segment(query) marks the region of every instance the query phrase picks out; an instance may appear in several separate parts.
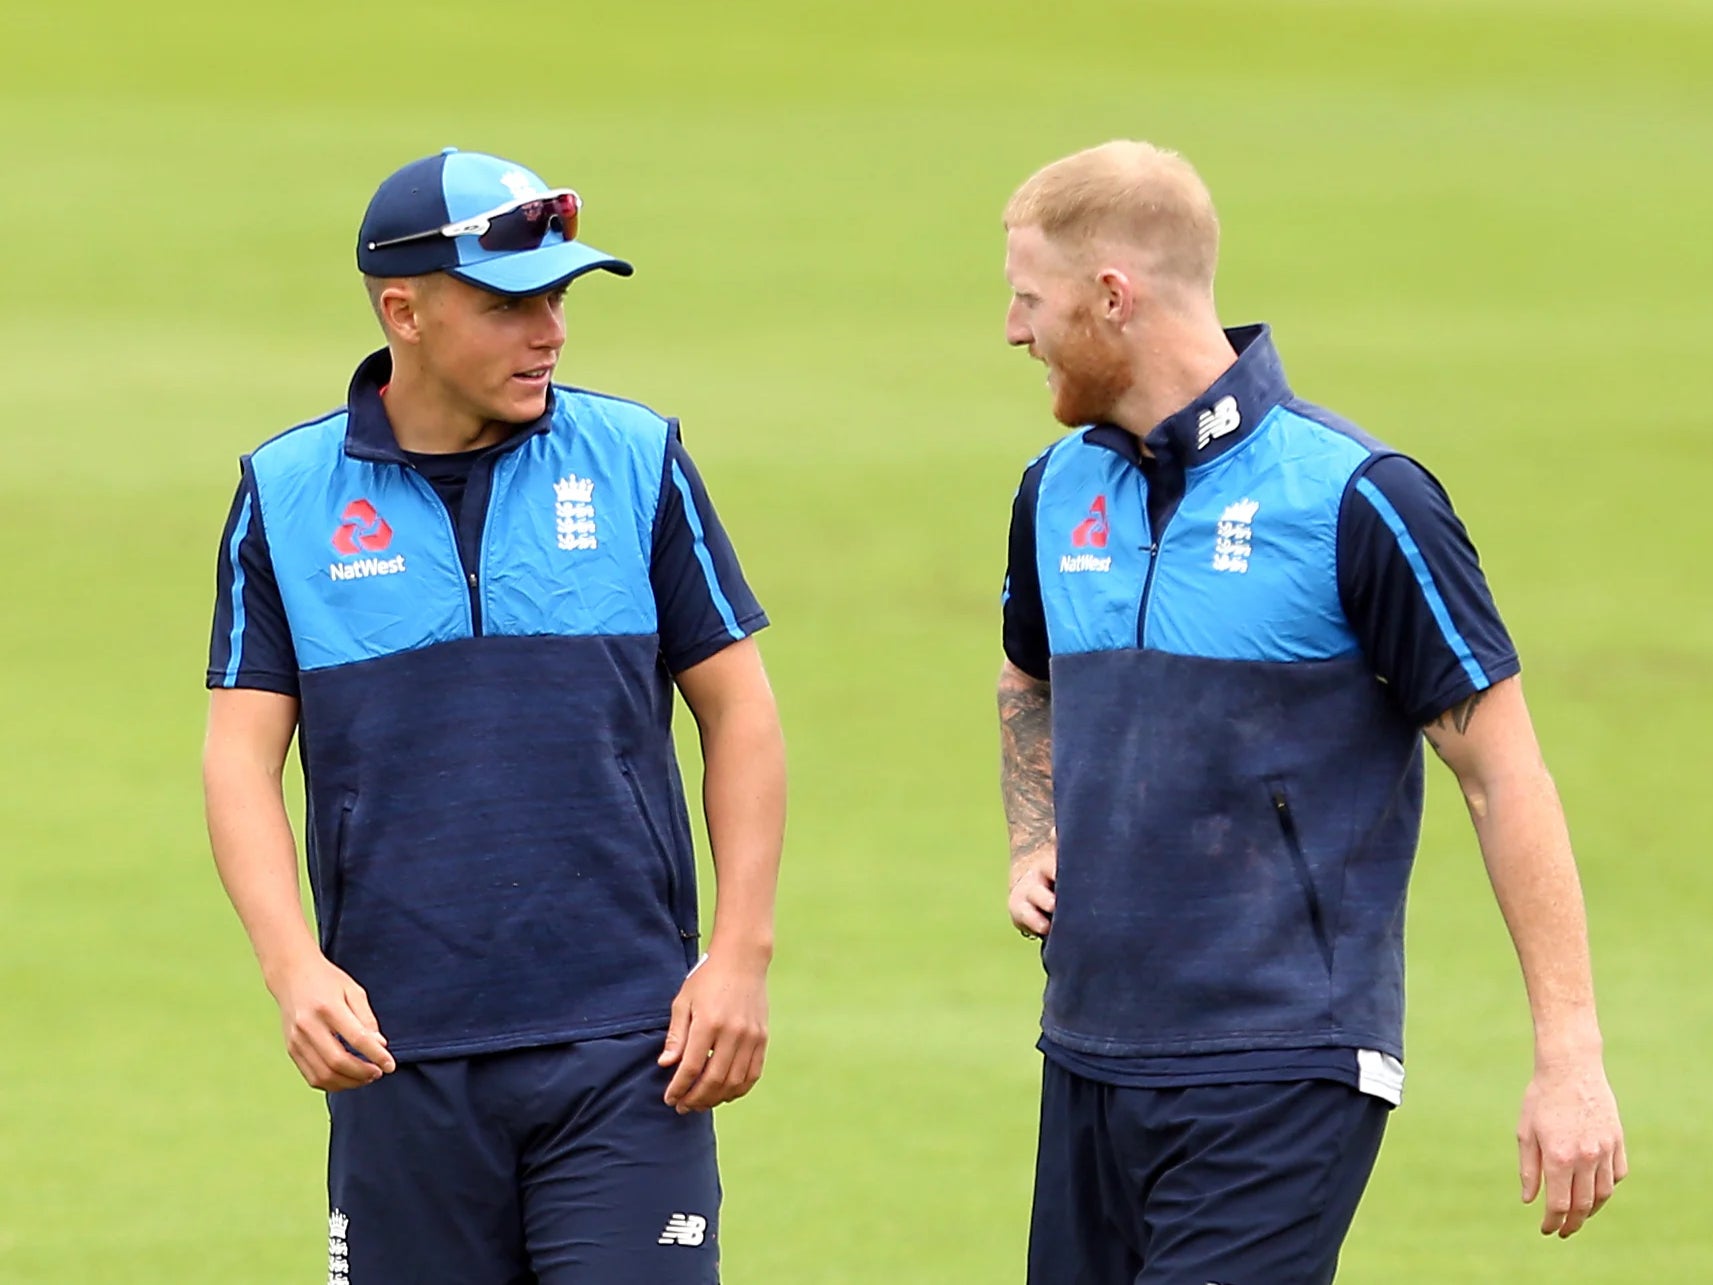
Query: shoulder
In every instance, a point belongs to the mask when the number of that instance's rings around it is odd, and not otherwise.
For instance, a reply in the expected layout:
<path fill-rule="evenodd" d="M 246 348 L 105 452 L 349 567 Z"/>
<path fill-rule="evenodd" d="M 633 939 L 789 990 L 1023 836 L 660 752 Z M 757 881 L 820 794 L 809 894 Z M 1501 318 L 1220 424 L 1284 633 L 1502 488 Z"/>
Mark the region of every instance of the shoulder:
<path fill-rule="evenodd" d="M 1306 481 L 1342 511 L 1348 509 L 1352 497 L 1380 489 L 1389 494 L 1396 490 L 1406 497 L 1428 491 L 1439 493 L 1438 482 L 1417 461 L 1337 413 L 1293 397 L 1270 411 L 1264 436 L 1269 465 L 1281 467 L 1299 481 Z"/>
<path fill-rule="evenodd" d="M 554 429 L 559 430 L 599 431 L 664 450 L 666 441 L 677 435 L 677 421 L 658 412 L 641 402 L 597 391 L 555 384 Z"/>
<path fill-rule="evenodd" d="M 1340 490 L 1380 459 L 1396 454 L 1393 448 L 1344 417 L 1321 406 L 1293 397 L 1275 407 L 1269 414 L 1267 444 L 1279 463 L 1290 465 L 1294 471 L 1316 475 Z"/>
<path fill-rule="evenodd" d="M 271 476 L 295 473 L 325 460 L 329 447 L 342 448 L 349 415 L 344 406 L 322 416 L 293 426 L 265 441 L 246 457 L 246 463 L 258 474 L 266 473 Z"/>
<path fill-rule="evenodd" d="M 1069 431 L 1042 449 L 1026 465 L 1019 484 L 1019 494 L 1028 493 L 1032 495 L 1038 491 L 1042 481 L 1049 471 L 1061 471 L 1068 466 L 1073 467 L 1079 459 L 1102 459 L 1107 452 L 1085 440 L 1090 427 L 1084 426 Z"/>

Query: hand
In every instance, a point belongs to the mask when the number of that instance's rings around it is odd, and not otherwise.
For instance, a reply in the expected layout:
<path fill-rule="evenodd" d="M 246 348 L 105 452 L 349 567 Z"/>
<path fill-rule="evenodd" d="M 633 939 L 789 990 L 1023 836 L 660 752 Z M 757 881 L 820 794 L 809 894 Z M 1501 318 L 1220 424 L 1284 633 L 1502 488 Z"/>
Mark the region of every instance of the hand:
<path fill-rule="evenodd" d="M 1056 902 L 1056 844 L 1040 848 L 1034 853 L 1013 862 L 1008 908 L 1012 922 L 1025 936 L 1044 937 L 1048 934 Z"/>
<path fill-rule="evenodd" d="M 318 952 L 286 972 L 273 991 L 279 1004 L 287 1050 L 306 1082 L 318 1090 L 335 1092 L 370 1084 L 397 1067 L 362 987 Z"/>
<path fill-rule="evenodd" d="M 738 1099 L 750 1091 L 762 1074 L 768 1035 L 765 979 L 766 963 L 741 963 L 712 950 L 685 980 L 673 1004 L 669 1028 L 658 1065 L 677 1068 L 665 1092 L 664 1101 L 682 1115 Z"/>
<path fill-rule="evenodd" d="M 1523 1203 L 1531 1203 L 1544 1186 L 1545 1196 L 1541 1234 L 1568 1238 L 1605 1204 L 1628 1170 L 1618 1108 L 1597 1055 L 1560 1067 L 1538 1070 L 1525 1093 L 1517 1135 Z"/>

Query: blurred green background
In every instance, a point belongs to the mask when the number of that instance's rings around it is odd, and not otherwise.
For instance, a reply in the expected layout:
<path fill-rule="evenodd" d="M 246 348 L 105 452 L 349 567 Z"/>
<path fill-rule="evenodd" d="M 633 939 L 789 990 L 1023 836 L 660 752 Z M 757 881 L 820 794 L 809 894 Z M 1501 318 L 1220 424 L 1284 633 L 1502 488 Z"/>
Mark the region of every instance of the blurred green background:
<path fill-rule="evenodd" d="M 1457 498 L 1524 655 L 1529 697 L 1570 815 L 1590 899 L 1609 1066 L 1626 1114 L 1634 1177 L 1576 1241 L 1543 1243 L 1518 1200 L 1511 1132 L 1530 1057 L 1523 989 L 1449 775 L 1436 767 L 1411 912 L 1409 1089 L 1347 1249 L 1341 1282 L 1712 1281 L 1712 1053 L 1713 799 L 1702 732 L 1713 705 L 1706 312 L 1713 265 L 1713 5 L 1702 0 L 1163 3 L 876 0 L 872 3 L 114 3 L 0 4 L 0 541 L 12 550 L 0 625 L 0 1282 L 319 1281 L 324 1273 L 323 1110 L 282 1053 L 274 1013 L 204 852 L 197 771 L 213 561 L 240 450 L 340 402 L 350 368 L 378 339 L 351 262 L 356 221 L 379 178 L 443 144 L 500 152 L 584 192 L 589 239 L 638 263 L 637 278 L 577 284 L 562 377 L 677 413 L 776 626 L 762 640 L 788 724 L 794 783 L 767 1077 L 752 1099 L 722 1111 L 726 1279 L 734 1283 L 1021 1281 L 1034 1127 L 1039 965 L 1006 924 L 992 696 L 1005 517 L 1023 463 L 1053 435 L 1038 368 L 1003 347 L 1000 207 L 1013 186 L 1047 159 L 1119 135 L 1181 148 L 1211 184 L 1226 228 L 1220 302 L 1229 321 L 1270 320 L 1296 387 L 1423 458 Z"/>

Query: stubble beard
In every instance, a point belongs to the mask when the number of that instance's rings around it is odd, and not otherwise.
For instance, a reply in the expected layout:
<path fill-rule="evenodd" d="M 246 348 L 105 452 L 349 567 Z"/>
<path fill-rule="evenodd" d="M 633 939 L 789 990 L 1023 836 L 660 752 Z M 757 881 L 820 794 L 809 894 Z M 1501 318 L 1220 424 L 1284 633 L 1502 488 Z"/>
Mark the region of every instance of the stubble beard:
<path fill-rule="evenodd" d="M 1121 397 L 1130 389 L 1134 381 L 1128 356 L 1115 336 L 1108 334 L 1097 325 L 1091 310 L 1085 308 L 1072 318 L 1067 337 L 1054 359 L 1055 378 L 1052 414 L 1066 428 L 1109 421 Z"/>

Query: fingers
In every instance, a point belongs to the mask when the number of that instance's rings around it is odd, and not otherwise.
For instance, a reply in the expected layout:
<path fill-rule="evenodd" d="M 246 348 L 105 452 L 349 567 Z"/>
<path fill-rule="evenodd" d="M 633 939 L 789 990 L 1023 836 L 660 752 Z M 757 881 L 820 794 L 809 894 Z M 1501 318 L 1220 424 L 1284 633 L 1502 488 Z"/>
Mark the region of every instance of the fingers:
<path fill-rule="evenodd" d="M 1548 1156 L 1546 1162 L 1546 1200 L 1541 1230 L 1543 1235 L 1557 1234 L 1561 1239 L 1573 1235 L 1610 1196 L 1614 1180 L 1610 1176 L 1611 1155 L 1603 1148 L 1590 1145 L 1578 1150 L 1567 1148 Z"/>
<path fill-rule="evenodd" d="M 373 1025 L 373 1018 L 361 989 L 350 983 L 369 1018 L 365 1024 L 351 1003 L 350 991 L 285 1013 L 284 1022 L 287 1051 L 309 1085 L 330 1093 L 367 1084 L 396 1068 L 396 1062 L 387 1049 L 385 1039 Z"/>
<path fill-rule="evenodd" d="M 312 1015 L 292 1023 L 287 1032 L 287 1051 L 310 1086 L 331 1093 L 371 1083 L 383 1074 L 380 1068 L 355 1056 L 341 1042 L 329 1023 Z"/>
<path fill-rule="evenodd" d="M 1614 1191 L 1617 1180 L 1615 1173 L 1615 1158 L 1611 1156 L 1604 1156 L 1596 1167 L 1593 1183 L 1594 1187 L 1593 1200 L 1590 1216 L 1598 1212 L 1610 1199 Z"/>
<path fill-rule="evenodd" d="M 746 1095 L 759 1079 L 764 1065 L 767 1033 L 759 1024 L 742 1022 L 726 1025 L 694 1020 L 686 1037 L 683 1056 L 665 1094 L 665 1101 L 680 1114 L 706 1110 Z"/>
<path fill-rule="evenodd" d="M 1560 1238 L 1566 1238 L 1578 1231 L 1610 1200 L 1619 1178 L 1617 1168 L 1622 1152 L 1621 1140 L 1613 1146 L 1589 1144 L 1576 1153 L 1574 1162 L 1565 1165 L 1569 1187 L 1564 1215 L 1555 1229 Z"/>
<path fill-rule="evenodd" d="M 1583 1226 L 1594 1210 L 1596 1198 L 1596 1165 L 1591 1161 L 1581 1161 L 1567 1169 L 1566 1178 L 1568 1189 L 1565 1200 L 1565 1211 L 1556 1232 L 1560 1238 L 1568 1238 Z"/>
<path fill-rule="evenodd" d="M 1032 871 L 1019 880 L 1009 894 L 1008 907 L 1012 921 L 1019 929 L 1037 936 L 1045 936 L 1050 928 L 1051 918 L 1056 906 L 1056 896 L 1049 877 L 1038 871 Z"/>
<path fill-rule="evenodd" d="M 741 1042 L 729 1032 L 713 1037 L 708 1056 L 704 1059 L 702 1072 L 675 1109 L 681 1114 L 709 1109 L 726 1100 L 726 1093 Z M 746 1071 L 749 1053 L 746 1046 L 742 1049 Z"/>
<path fill-rule="evenodd" d="M 342 1022 L 341 1031 L 347 1043 L 364 1058 L 388 1073 L 396 1069 L 396 1062 L 388 1050 L 388 1041 L 380 1029 L 365 992 L 361 986 L 352 981 L 346 988 L 345 997 L 348 1008 L 357 1028 L 354 1032 L 346 1031 Z"/>
<path fill-rule="evenodd" d="M 666 1104 L 677 1109 L 701 1073 L 711 1048 L 701 1029 L 701 1023 L 692 1020 L 674 1048 L 672 1037 L 669 1033 L 667 1049 L 672 1055 L 677 1068 L 668 1085 L 663 1098 Z M 666 1054 L 662 1054 L 662 1065 L 666 1064 Z M 674 1025 L 678 1022 L 675 1014 Z"/>
<path fill-rule="evenodd" d="M 727 1101 L 733 1101 L 745 1095 L 755 1087 L 763 1073 L 766 1049 L 766 1039 L 765 1035 L 751 1052 L 749 1063 L 735 1089 L 728 1097 Z"/>

